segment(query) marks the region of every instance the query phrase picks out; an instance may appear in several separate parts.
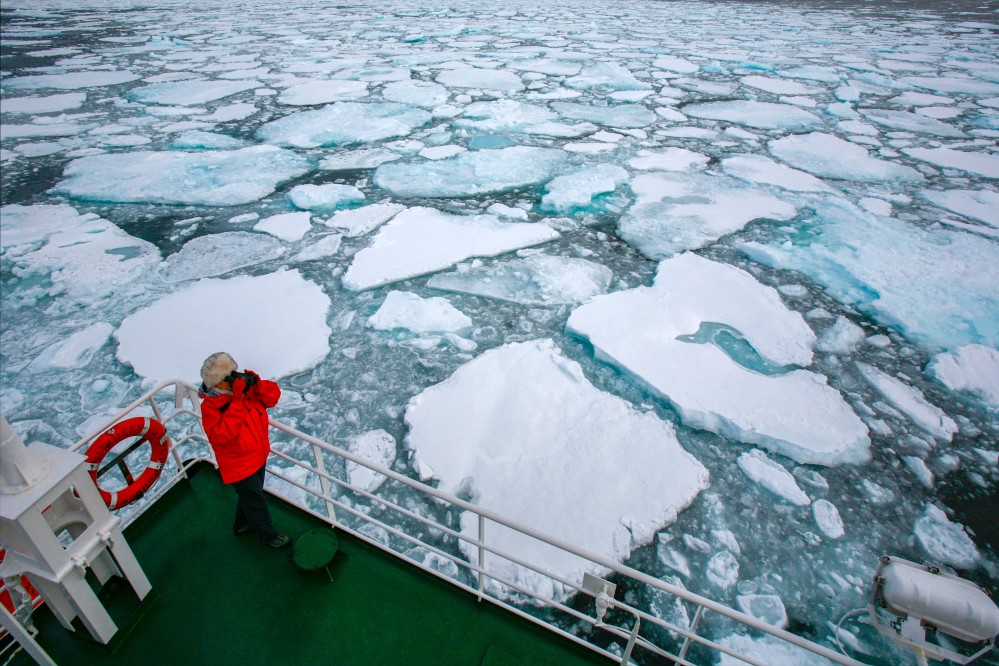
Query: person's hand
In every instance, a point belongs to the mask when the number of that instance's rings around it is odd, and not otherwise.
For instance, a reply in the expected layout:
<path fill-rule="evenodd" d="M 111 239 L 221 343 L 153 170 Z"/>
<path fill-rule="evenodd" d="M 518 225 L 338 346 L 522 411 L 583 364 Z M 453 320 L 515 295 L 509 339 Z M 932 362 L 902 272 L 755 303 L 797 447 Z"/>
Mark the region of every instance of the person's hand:
<path fill-rule="evenodd" d="M 241 401 L 243 400 L 246 388 L 246 380 L 240 376 L 233 382 L 232 387 L 233 400 L 237 401 Z"/>

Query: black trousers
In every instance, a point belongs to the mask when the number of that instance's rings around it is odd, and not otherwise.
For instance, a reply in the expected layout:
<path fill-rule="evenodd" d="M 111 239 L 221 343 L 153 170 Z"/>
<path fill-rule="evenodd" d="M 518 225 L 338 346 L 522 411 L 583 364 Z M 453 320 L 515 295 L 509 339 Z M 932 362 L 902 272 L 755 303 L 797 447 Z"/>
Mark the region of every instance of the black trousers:
<path fill-rule="evenodd" d="M 238 497 L 237 506 L 233 527 L 234 532 L 248 526 L 261 540 L 272 540 L 279 534 L 273 525 L 263 490 L 266 466 L 262 466 L 258 471 L 246 478 L 231 484 Z"/>

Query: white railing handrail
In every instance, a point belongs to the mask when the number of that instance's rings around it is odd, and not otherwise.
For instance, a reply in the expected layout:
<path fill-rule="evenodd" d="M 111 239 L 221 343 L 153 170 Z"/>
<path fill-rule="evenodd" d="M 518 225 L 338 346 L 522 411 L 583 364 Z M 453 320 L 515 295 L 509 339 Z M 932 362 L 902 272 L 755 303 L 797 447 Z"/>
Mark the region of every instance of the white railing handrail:
<path fill-rule="evenodd" d="M 565 612 L 633 643 L 683 664 L 694 664 L 683 658 L 691 640 L 718 652 L 725 653 L 751 664 L 761 664 L 754 659 L 696 634 L 698 623 L 705 609 L 840 664 L 859 666 L 865 665 L 845 655 L 722 604 L 541 532 L 369 461 L 347 450 L 337 447 L 271 418 L 271 427 L 312 446 L 316 461 L 315 467 L 277 450 L 273 452 L 276 456 L 319 477 L 322 493 L 270 469 L 271 474 L 316 497 L 327 506 L 328 516 L 270 488 L 269 492 L 397 557 L 405 559 L 402 554 L 336 520 L 334 508 L 339 507 L 351 515 L 448 558 L 456 565 L 474 574 L 480 583 L 477 590 L 456 579 L 442 574 L 418 562 L 407 559 L 409 563 L 596 651 L 623 663 L 630 652 L 630 647 L 623 658 L 530 614 L 501 598 L 483 591 L 482 580 L 489 578 L 534 599 L 537 603 Z M 487 571 L 483 565 L 482 553 L 489 553 L 578 591 L 585 591 L 580 585 L 487 544 L 481 529 L 485 519 L 588 561 L 600 568 L 676 597 L 697 607 L 695 619 L 689 628 L 679 627 L 617 600 L 612 600 L 612 607 L 634 616 L 636 632 L 639 622 L 649 622 L 687 639 L 679 655 L 674 655 L 652 644 L 632 631 L 600 622 L 596 619 Z M 200 431 L 170 445 L 178 472 L 158 484 L 159 489 L 141 500 L 137 510 L 125 520 L 126 525 L 182 477 L 192 465 L 203 460 L 216 464 L 202 427 L 198 390 L 183 380 L 167 380 L 156 385 L 70 448 L 75 451 L 81 449 L 115 423 L 148 402 L 156 418 L 168 425 L 174 418 L 183 414 L 195 418 Z M 420 493 L 479 516 L 480 532 L 478 539 L 454 530 L 429 517 L 416 514 L 327 473 L 320 451 L 357 464 Z M 330 483 L 344 488 L 425 523 L 444 533 L 462 540 L 479 551 L 478 563 L 473 563 L 443 551 L 415 536 L 371 517 L 338 500 L 330 491 Z M 205 445 L 206 453 L 185 463 L 178 458 L 177 446 L 196 439 Z M 158 393 L 171 387 L 175 388 L 174 411 L 164 418 L 155 399 Z M 183 408 L 184 399 L 191 401 L 191 408 Z"/>

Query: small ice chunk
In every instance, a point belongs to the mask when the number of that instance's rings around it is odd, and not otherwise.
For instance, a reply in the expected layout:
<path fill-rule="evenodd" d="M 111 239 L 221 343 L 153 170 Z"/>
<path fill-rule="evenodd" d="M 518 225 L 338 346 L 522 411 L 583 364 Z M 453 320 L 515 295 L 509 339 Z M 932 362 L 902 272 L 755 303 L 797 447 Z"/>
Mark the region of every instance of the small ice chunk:
<path fill-rule="evenodd" d="M 392 435 L 382 429 L 378 429 L 350 437 L 347 444 L 348 451 L 379 467 L 390 468 L 396 458 L 396 440 Z M 387 477 L 374 471 L 363 465 L 353 461 L 347 460 L 345 466 L 349 482 L 353 486 L 372 492 L 376 490 L 383 484 Z"/>
<path fill-rule="evenodd" d="M 769 145 L 771 153 L 779 159 L 793 166 L 818 176 L 853 181 L 892 182 L 914 182 L 923 180 L 922 174 L 912 168 L 871 157 L 863 147 L 830 134 L 813 132 L 805 135 L 793 135 L 770 141 Z"/>
<path fill-rule="evenodd" d="M 832 327 L 828 329 L 820 336 L 816 345 L 816 349 L 823 352 L 844 355 L 852 354 L 865 339 L 864 330 L 840 314 Z"/>
<path fill-rule="evenodd" d="M 793 105 L 745 100 L 689 104 L 681 108 L 684 114 L 698 118 L 731 122 L 759 129 L 805 130 L 816 129 L 822 126 L 822 121 L 813 114 Z"/>
<path fill-rule="evenodd" d="M 628 172 L 619 166 L 608 164 L 600 164 L 565 175 L 556 177 L 545 186 L 546 192 L 542 197 L 539 209 L 544 213 L 560 215 L 566 215 L 582 211 L 600 211 L 597 197 L 611 193 L 628 180 Z"/>
<path fill-rule="evenodd" d="M 935 562 L 949 565 L 959 569 L 971 569 L 978 565 L 980 555 L 974 543 L 961 524 L 952 522 L 942 510 L 932 504 L 927 504 L 923 516 L 915 521 L 914 531 L 917 542 Z"/>
<path fill-rule="evenodd" d="M 824 499 L 818 499 L 813 502 L 812 507 L 813 514 L 816 524 L 824 535 L 830 539 L 838 539 L 845 535 L 844 524 L 836 506 L 830 502 Z"/>
<path fill-rule="evenodd" d="M 338 211 L 325 224 L 342 231 L 346 237 L 354 237 L 366 234 L 380 226 L 407 208 L 401 204 L 389 203 L 377 203 L 358 208 Z"/>
<path fill-rule="evenodd" d="M 657 556 L 660 563 L 664 566 L 684 577 L 689 578 L 691 574 L 689 562 L 686 557 L 675 549 L 671 548 L 661 543 L 657 547 Z"/>
<path fill-rule="evenodd" d="M 333 184 L 314 185 L 310 184 L 297 185 L 289 191 L 288 197 L 294 206 L 300 209 L 322 211 L 331 211 L 344 207 L 354 206 L 364 202 L 365 196 L 358 188 L 349 185 Z"/>
<path fill-rule="evenodd" d="M 505 223 L 491 215 L 464 216 L 447 214 L 430 208 L 416 207 L 399 213 L 392 221 L 381 228 L 369 246 L 358 252 L 343 278 L 343 284 L 349 290 L 358 291 L 441 270 L 473 256 L 492 256 L 549 241 L 560 236 L 557 232 L 548 226 L 530 223 Z"/>
<path fill-rule="evenodd" d="M 735 585 L 738 581 L 739 571 L 739 563 L 735 556 L 730 552 L 726 550 L 722 550 L 716 554 L 708 561 L 706 569 L 706 576 L 709 582 L 725 591 Z"/>
<path fill-rule="evenodd" d="M 923 430 L 943 442 L 950 442 L 958 429 L 957 425 L 944 411 L 928 402 L 919 389 L 892 377 L 872 366 L 858 361 L 857 366 L 864 378 L 887 400 Z"/>
<path fill-rule="evenodd" d="M 312 228 L 311 214 L 307 212 L 292 212 L 270 216 L 259 221 L 253 228 L 258 231 L 267 233 L 287 242 L 294 242 L 302 239 Z"/>
<path fill-rule="evenodd" d="M 916 456 L 902 456 L 902 461 L 916 477 L 922 485 L 928 489 L 933 489 L 935 482 L 935 477 L 933 473 L 929 468 L 924 460 Z"/>
<path fill-rule="evenodd" d="M 64 178 L 52 191 L 74 198 L 91 201 L 123 203 L 151 203 L 228 206 L 254 202 L 272 193 L 280 183 L 305 174 L 311 169 L 308 160 L 291 152 L 270 146 L 254 146 L 233 151 L 182 152 L 160 152 L 144 151 L 88 156 L 71 161 L 63 171 Z"/>
<path fill-rule="evenodd" d="M 325 236 L 309 244 L 296 253 L 292 261 L 299 262 L 313 261 L 333 256 L 339 251 L 342 241 L 342 235 L 334 233 Z"/>
<path fill-rule="evenodd" d="M 740 455 L 737 461 L 739 467 L 747 477 L 764 488 L 793 504 L 799 506 L 808 506 L 812 501 L 798 486 L 792 474 L 779 464 L 770 459 L 758 448 Z"/>
<path fill-rule="evenodd" d="M 891 203 L 882 199 L 870 197 L 863 197 L 858 201 L 859 206 L 870 213 L 874 215 L 885 217 L 890 216 L 893 208 Z"/>
<path fill-rule="evenodd" d="M 999 351 L 993 348 L 975 344 L 962 346 L 952 351 L 935 355 L 927 366 L 926 372 L 953 391 L 969 391 L 977 394 L 993 407 L 999 409 Z"/>
<path fill-rule="evenodd" d="M 391 331 L 397 329 L 404 329 L 418 334 L 441 333 L 459 333 L 472 327 L 472 319 L 453 306 L 444 298 L 439 297 L 423 298 L 410 292 L 390 291 L 377 311 L 367 321 L 368 326 L 377 330 Z"/>
<path fill-rule="evenodd" d="M 227 349 L 243 368 L 251 368 L 265 377 L 280 377 L 310 369 L 325 358 L 329 351 L 331 329 L 326 323 L 330 300 L 319 285 L 304 279 L 296 269 L 258 276 L 241 276 L 226 280 L 204 279 L 171 293 L 150 305 L 126 317 L 114 335 L 118 342 L 117 359 L 130 364 L 139 376 L 154 380 L 196 377 L 204 358 L 220 349 Z M 225 326 L 217 326 L 209 337 L 202 333 L 205 322 L 224 322 Z M 163 326 L 168 321 L 189 321 L 198 325 L 175 327 Z"/>
<path fill-rule="evenodd" d="M 787 628 L 789 623 L 785 607 L 780 597 L 776 595 L 769 595 L 754 594 L 750 595 L 736 595 L 736 604 L 741 611 L 771 625 L 782 629 Z"/>
<path fill-rule="evenodd" d="M 895 500 L 895 494 L 889 489 L 867 479 L 862 479 L 861 484 L 864 492 L 869 497 L 873 504 L 878 505 L 883 505 L 891 503 Z"/>

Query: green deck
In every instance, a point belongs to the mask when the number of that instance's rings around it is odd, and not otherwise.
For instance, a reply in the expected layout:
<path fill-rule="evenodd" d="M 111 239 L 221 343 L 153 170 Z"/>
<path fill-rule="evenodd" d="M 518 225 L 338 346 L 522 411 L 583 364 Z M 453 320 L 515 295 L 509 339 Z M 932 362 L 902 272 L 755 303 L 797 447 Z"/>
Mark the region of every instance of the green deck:
<path fill-rule="evenodd" d="M 76 636 L 65 631 L 45 608 L 36 612 L 35 620 L 42 632 L 39 641 L 58 664 L 114 665 L 262 664 L 413 665 L 604 664 L 611 663 L 592 652 L 474 596 L 340 531 L 339 550 L 330 568 L 332 583 L 323 569 L 305 573 L 291 562 L 291 549 L 273 550 L 260 545 L 252 535 L 234 537 L 230 528 L 236 497 L 206 465 L 188 482 L 181 482 L 125 532 L 153 587 L 154 599 L 135 612 L 136 598 L 130 589 L 114 592 L 108 603 L 113 615 L 142 616 L 118 634 L 111 648 L 94 643 L 81 626 Z M 296 537 L 324 523 L 272 497 L 271 510 L 278 529 Z M 22 651 L 15 663 L 33 663 Z"/>

